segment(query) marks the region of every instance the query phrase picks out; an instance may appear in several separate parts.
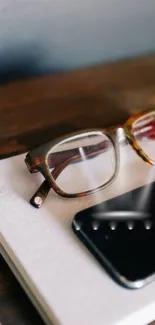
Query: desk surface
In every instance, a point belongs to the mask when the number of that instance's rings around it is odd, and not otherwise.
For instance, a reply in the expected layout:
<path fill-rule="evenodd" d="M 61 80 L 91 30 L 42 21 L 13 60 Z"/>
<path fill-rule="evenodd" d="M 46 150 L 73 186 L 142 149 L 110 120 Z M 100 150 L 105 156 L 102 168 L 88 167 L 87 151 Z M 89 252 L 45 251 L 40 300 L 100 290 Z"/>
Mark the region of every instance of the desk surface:
<path fill-rule="evenodd" d="M 112 125 L 123 122 L 132 112 L 155 105 L 155 56 L 126 61 L 79 71 L 63 75 L 51 76 L 28 80 L 24 80 L 13 84 L 0 85 L 0 96 L 1 100 L 0 115 L 0 156 L 1 158 L 27 151 L 37 145 L 57 136 L 80 128 Z M 22 325 L 43 324 L 21 288 L 6 265 L 2 258 L 0 258 L 0 321 L 3 325 L 18 324 Z"/>

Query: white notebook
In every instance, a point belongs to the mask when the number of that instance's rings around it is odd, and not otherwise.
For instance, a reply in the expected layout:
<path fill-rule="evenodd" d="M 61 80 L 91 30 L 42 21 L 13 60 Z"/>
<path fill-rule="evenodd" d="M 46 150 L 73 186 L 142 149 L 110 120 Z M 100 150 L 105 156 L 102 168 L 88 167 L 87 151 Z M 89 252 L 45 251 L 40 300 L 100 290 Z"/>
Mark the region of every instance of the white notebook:
<path fill-rule="evenodd" d="M 121 161 L 120 172 L 115 182 L 109 187 L 93 196 L 77 200 L 62 199 L 52 192 L 41 209 L 37 210 L 29 204 L 29 200 L 40 184 L 42 177 L 37 174 L 30 174 L 24 162 L 25 155 L 21 155 L 0 161 L 0 248 L 3 255 L 32 301 L 47 324 L 62 325 L 145 325 L 155 319 L 155 281 L 140 290 L 133 290 L 125 289 L 115 283 L 74 234 L 71 229 L 71 222 L 76 212 L 87 207 L 150 182 L 154 179 L 155 168 L 145 164 L 130 147 L 121 147 Z"/>

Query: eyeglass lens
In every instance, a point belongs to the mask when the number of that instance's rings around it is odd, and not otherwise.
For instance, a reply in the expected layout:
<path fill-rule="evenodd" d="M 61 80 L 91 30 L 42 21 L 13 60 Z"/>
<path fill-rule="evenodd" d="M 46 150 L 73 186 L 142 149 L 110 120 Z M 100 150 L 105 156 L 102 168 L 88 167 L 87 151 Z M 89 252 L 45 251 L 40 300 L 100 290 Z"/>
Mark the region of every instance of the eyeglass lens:
<path fill-rule="evenodd" d="M 110 181 L 113 177 L 115 173 L 116 165 L 116 155 L 114 146 L 112 140 L 105 134 L 101 132 L 86 133 L 79 136 L 74 136 L 63 141 L 59 143 L 50 150 L 47 157 L 48 165 L 50 171 L 57 168 L 61 171 L 56 180 L 55 181 L 58 187 L 66 193 L 69 194 L 73 194 L 84 193 L 95 189 L 102 186 L 106 183 Z"/>

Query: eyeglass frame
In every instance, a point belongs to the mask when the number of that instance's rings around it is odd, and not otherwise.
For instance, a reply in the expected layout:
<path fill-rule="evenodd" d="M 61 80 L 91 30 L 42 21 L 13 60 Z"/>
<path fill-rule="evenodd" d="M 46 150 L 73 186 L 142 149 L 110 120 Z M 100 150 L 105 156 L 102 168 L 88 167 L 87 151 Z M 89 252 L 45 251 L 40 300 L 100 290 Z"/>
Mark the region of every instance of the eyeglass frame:
<path fill-rule="evenodd" d="M 124 132 L 126 140 L 130 145 L 133 150 L 134 150 L 142 160 L 150 165 L 155 165 L 155 161 L 150 158 L 140 146 L 134 135 L 133 130 L 133 126 L 136 121 L 137 120 L 150 113 L 155 113 L 155 108 L 149 108 L 128 118 L 124 124 L 113 127 L 103 128 L 97 128 L 80 130 L 75 132 L 72 132 L 60 137 L 50 141 L 34 149 L 27 153 L 25 160 L 25 162 L 31 174 L 32 173 L 39 172 L 43 175 L 45 179 L 39 188 L 32 197 L 30 201 L 31 205 L 37 208 L 40 208 L 44 202 L 50 190 L 52 189 L 60 196 L 66 198 L 79 198 L 93 194 L 105 188 L 114 182 L 118 174 L 120 165 L 120 159 L 119 144 L 116 133 L 118 128 L 122 128 Z M 99 132 L 102 133 L 108 137 L 113 145 L 115 157 L 115 171 L 112 177 L 106 182 L 102 185 L 94 189 L 83 192 L 71 194 L 65 192 L 58 186 L 54 177 L 50 171 L 47 160 L 49 151 L 58 144 L 64 142 L 68 139 L 84 135 L 88 135 Z M 58 173 L 56 172 L 56 177 L 60 175 L 58 167 Z"/>

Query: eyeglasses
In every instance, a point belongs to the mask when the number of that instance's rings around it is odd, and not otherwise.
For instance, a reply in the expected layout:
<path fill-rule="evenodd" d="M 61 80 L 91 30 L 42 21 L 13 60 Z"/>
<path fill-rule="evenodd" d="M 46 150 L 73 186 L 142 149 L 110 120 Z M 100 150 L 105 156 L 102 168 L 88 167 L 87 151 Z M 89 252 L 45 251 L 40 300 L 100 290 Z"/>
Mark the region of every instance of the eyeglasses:
<path fill-rule="evenodd" d="M 73 198 L 87 196 L 101 190 L 111 184 L 115 179 L 119 170 L 119 145 L 116 133 L 117 127 L 113 128 L 95 129 L 87 130 L 76 132 L 47 143 L 29 152 L 26 156 L 25 162 L 28 168 L 31 173 L 40 172 L 46 178 L 29 202 L 35 207 L 40 208 L 44 202 L 51 188 L 59 195 L 66 198 Z M 155 165 L 155 109 L 150 109 L 128 119 L 121 127 L 124 131 L 126 140 L 141 158 L 150 165 Z"/>

